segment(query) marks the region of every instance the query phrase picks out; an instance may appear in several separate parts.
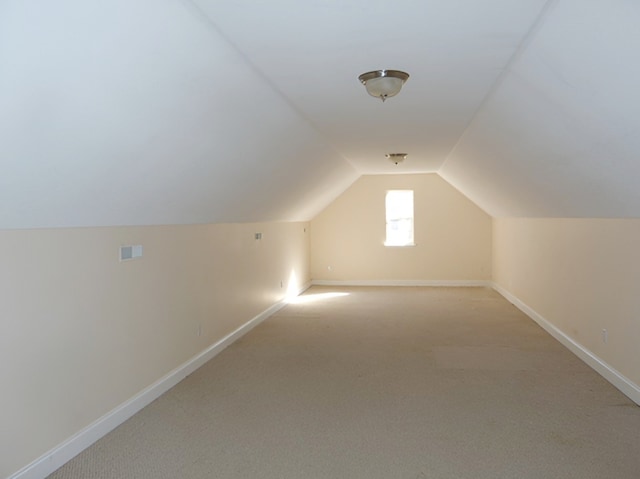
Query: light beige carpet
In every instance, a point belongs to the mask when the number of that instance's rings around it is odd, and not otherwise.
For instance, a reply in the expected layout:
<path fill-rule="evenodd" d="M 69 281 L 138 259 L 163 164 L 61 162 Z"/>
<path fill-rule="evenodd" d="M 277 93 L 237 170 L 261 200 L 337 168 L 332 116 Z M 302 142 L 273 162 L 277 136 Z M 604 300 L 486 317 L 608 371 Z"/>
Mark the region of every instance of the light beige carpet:
<path fill-rule="evenodd" d="M 349 294 L 287 306 L 145 409 L 57 471 L 50 478 L 173 478 L 319 478 L 396 479 L 597 478 L 636 479 L 640 477 L 640 409 L 499 295 L 485 288 L 341 288 L 313 287 L 304 296 L 322 298 L 323 293 L 338 291 Z"/>

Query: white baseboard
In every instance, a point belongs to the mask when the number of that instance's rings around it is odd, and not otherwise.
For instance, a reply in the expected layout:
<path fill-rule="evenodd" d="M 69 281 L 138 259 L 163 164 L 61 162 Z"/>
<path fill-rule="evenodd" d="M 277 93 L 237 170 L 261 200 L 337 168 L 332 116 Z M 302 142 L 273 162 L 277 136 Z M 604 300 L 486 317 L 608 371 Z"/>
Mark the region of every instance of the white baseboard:
<path fill-rule="evenodd" d="M 492 283 L 492 288 L 523 312 L 588 365 L 607 380 L 635 403 L 640 405 L 640 386 L 629 379 L 585 347 L 570 337 L 533 309 L 511 293 L 497 284 Z"/>
<path fill-rule="evenodd" d="M 492 287 L 492 282 L 484 280 L 338 280 L 314 280 L 310 283 L 313 285 L 326 286 L 421 286 L 444 287 Z"/>
<path fill-rule="evenodd" d="M 267 309 L 161 378 L 157 381 L 52 449 L 28 465 L 11 475 L 8 479 L 43 479 L 138 412 L 218 354 L 228 346 L 286 305 L 288 301 L 284 299 Z M 307 283 L 298 292 L 302 292 L 310 287 L 311 283 Z"/>

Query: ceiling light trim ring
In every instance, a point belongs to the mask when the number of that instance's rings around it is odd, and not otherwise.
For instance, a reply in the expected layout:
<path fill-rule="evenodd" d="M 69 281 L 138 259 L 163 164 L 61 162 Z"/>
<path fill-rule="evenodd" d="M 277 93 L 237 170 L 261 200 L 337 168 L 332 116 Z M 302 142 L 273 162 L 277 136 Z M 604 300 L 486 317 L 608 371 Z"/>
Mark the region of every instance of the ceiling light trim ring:
<path fill-rule="evenodd" d="M 410 76 L 407 72 L 396 70 L 377 70 L 364 73 L 359 76 L 359 79 L 365 86 L 367 81 L 372 79 L 384 77 L 391 77 L 400 79 L 405 83 Z"/>

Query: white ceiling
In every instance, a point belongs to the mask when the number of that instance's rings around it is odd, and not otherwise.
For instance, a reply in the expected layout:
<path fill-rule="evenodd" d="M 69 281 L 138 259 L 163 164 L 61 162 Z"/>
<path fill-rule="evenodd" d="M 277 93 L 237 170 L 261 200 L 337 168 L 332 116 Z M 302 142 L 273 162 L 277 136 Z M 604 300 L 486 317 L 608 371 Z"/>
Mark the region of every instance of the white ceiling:
<path fill-rule="evenodd" d="M 562 0 L 551 2 L 549 10 L 476 116 L 440 171 L 442 175 L 494 216 L 565 217 L 640 217 L 640 59 L 640 1 Z"/>
<path fill-rule="evenodd" d="M 196 0 L 212 23 L 319 131 L 361 174 L 436 172 L 447 156 L 544 6 L 545 0 L 428 0 L 272 1 L 238 0 L 221 5 L 219 0 Z M 359 73 L 385 68 L 406 70 L 411 76 L 400 95 L 384 103 L 369 97 L 358 80 Z M 410 160 L 398 168 L 383 156 L 389 152 L 408 152 Z"/>
<path fill-rule="evenodd" d="M 639 107 L 640 64 L 636 59 L 640 44 L 640 3 L 629 0 L 349 0 L 90 0 L 0 0 L 0 228 L 300 220 L 310 219 L 362 174 L 437 172 L 493 216 L 640 216 Z M 363 72 L 381 68 L 403 69 L 412 75 L 400 94 L 384 103 L 368 96 L 356 78 Z M 396 166 L 384 159 L 385 152 L 408 152 L 408 160 Z"/>

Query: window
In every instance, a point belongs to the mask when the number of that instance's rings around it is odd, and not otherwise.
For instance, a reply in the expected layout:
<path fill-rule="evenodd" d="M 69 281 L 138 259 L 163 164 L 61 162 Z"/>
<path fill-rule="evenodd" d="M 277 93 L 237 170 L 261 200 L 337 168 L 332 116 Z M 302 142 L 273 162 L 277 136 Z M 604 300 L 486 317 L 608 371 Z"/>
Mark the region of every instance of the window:
<path fill-rule="evenodd" d="M 386 237 L 385 246 L 414 246 L 414 219 L 413 190 L 388 190 L 386 196 L 385 202 L 386 210 Z"/>

